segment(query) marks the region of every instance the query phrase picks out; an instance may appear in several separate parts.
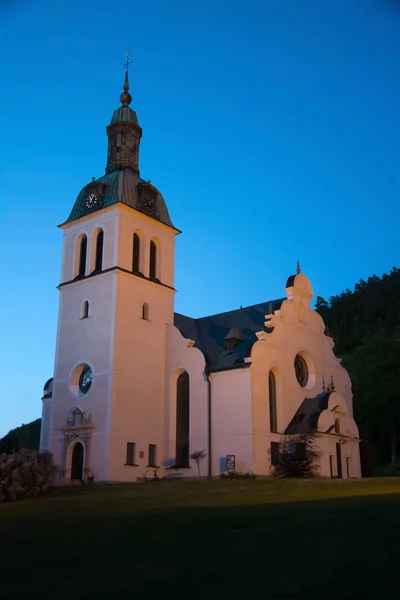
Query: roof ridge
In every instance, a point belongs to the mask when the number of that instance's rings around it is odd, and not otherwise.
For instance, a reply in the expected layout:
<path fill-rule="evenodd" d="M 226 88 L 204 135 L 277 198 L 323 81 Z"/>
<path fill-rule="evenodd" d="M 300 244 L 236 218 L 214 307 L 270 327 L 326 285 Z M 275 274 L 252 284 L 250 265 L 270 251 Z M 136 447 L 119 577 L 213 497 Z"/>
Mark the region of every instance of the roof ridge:
<path fill-rule="evenodd" d="M 208 319 L 219 316 L 237 312 L 241 310 L 245 311 L 249 309 L 269 304 L 269 302 L 276 303 L 281 303 L 287 298 L 285 297 L 283 298 L 278 298 L 270 300 L 263 302 L 255 303 L 255 304 L 230 310 L 203 316 L 195 318 L 196 317 L 190 317 L 182 313 L 175 313 L 187 318 L 197 321 L 204 319 Z"/>

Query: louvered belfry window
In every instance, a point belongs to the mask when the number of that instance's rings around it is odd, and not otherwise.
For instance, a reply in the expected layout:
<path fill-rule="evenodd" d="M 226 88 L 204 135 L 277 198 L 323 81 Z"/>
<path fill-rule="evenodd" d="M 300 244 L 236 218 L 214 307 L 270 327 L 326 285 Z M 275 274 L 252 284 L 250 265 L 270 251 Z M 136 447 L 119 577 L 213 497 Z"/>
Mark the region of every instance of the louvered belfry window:
<path fill-rule="evenodd" d="M 154 279 L 156 278 L 157 266 L 157 248 L 155 242 L 151 239 L 150 246 L 150 264 L 149 275 L 150 279 Z"/>
<path fill-rule="evenodd" d="M 104 238 L 104 234 L 103 230 L 100 230 L 97 235 L 96 244 L 95 270 L 97 271 L 101 271 L 102 270 L 103 258 L 103 250 Z"/>
<path fill-rule="evenodd" d="M 138 234 L 134 232 L 133 239 L 133 253 L 132 270 L 135 274 L 140 272 L 140 239 Z"/>
<path fill-rule="evenodd" d="M 84 235 L 81 240 L 80 247 L 79 264 L 79 268 L 78 275 L 83 277 L 84 276 L 85 276 L 86 271 L 86 267 L 87 245 L 87 239 L 86 235 Z"/>

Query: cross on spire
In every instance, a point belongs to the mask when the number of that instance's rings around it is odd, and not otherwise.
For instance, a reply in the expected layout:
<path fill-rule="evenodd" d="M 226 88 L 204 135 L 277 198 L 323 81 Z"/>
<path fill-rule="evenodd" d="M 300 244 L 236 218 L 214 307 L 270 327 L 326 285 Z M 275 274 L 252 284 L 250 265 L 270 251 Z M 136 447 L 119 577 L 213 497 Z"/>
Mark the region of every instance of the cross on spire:
<path fill-rule="evenodd" d="M 126 54 L 126 60 L 125 64 L 122 65 L 122 68 L 125 68 L 126 72 L 128 72 L 129 64 L 133 63 L 131 62 L 133 61 L 129 59 L 129 52 L 127 49 Z"/>

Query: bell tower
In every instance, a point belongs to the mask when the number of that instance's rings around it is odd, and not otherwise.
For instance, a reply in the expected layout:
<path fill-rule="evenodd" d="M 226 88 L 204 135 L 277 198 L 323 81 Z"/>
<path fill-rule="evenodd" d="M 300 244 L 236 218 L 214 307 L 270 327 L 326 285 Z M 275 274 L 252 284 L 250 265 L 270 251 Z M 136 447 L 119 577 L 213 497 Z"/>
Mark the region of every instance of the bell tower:
<path fill-rule="evenodd" d="M 114 111 L 110 124 L 106 130 L 108 137 L 108 157 L 106 169 L 106 174 L 118 169 L 127 169 L 139 175 L 139 147 L 142 130 L 138 123 L 137 117 L 135 111 L 128 105 L 133 101 L 129 91 L 128 70 L 126 70 L 123 91 L 120 97 L 121 103 L 121 107 Z"/>
<path fill-rule="evenodd" d="M 132 100 L 129 90 L 127 61 L 120 107 L 116 109 L 106 130 L 108 138 L 108 152 L 105 176 L 94 178 L 80 191 L 68 218 L 60 227 L 64 232 L 56 352 L 51 402 L 46 402 L 46 415 L 41 432 L 42 446 L 51 451 L 62 479 L 94 477 L 96 481 L 135 481 L 150 462 L 163 465 L 166 349 L 166 325 L 174 322 L 174 263 L 175 235 L 180 232 L 172 224 L 164 198 L 156 187 L 139 176 L 139 146 L 142 133 L 135 111 L 129 106 Z"/>

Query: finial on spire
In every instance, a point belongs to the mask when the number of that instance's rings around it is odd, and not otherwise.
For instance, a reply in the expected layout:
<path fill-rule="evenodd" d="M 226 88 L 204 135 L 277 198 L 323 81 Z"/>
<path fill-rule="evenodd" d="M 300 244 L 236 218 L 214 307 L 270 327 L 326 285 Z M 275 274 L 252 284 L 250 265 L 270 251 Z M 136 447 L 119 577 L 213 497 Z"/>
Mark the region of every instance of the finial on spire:
<path fill-rule="evenodd" d="M 300 263 L 301 262 L 297 261 L 296 271 L 298 275 L 299 274 L 301 270 L 300 269 Z"/>
<path fill-rule="evenodd" d="M 126 72 L 128 72 L 129 64 L 133 63 L 131 62 L 133 61 L 129 59 L 129 52 L 127 49 L 126 54 L 126 61 L 124 65 L 121 67 L 126 69 Z"/>
<path fill-rule="evenodd" d="M 125 64 L 122 65 L 122 68 L 125 68 L 125 75 L 123 88 L 124 92 L 120 95 L 120 100 L 123 106 L 128 106 L 132 100 L 132 98 L 130 94 L 129 93 L 129 89 L 128 70 L 129 66 L 132 62 L 133 61 L 129 59 L 129 53 L 127 50 L 126 55 L 126 60 Z"/>
<path fill-rule="evenodd" d="M 269 313 L 270 315 L 273 314 L 273 308 L 272 301 L 269 301 Z"/>

